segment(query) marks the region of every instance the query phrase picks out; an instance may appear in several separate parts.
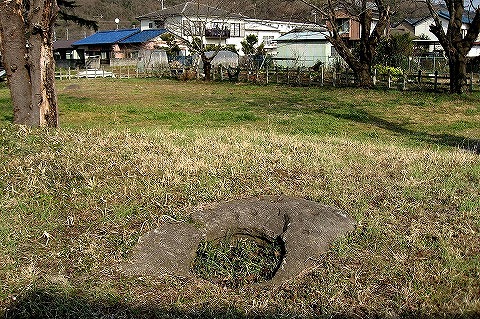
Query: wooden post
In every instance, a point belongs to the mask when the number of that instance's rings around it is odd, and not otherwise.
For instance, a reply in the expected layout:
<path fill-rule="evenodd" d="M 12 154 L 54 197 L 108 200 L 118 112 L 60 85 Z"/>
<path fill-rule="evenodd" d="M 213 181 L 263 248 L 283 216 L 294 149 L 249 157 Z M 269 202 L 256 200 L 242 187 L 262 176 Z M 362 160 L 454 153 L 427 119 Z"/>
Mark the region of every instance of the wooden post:
<path fill-rule="evenodd" d="M 406 72 L 404 70 L 403 77 L 403 91 L 404 91 L 406 90 L 407 76 Z"/>
<path fill-rule="evenodd" d="M 297 77 L 296 75 L 297 79 L 297 85 L 301 85 L 301 80 L 300 67 L 297 67 Z"/>
<path fill-rule="evenodd" d="M 130 68 L 128 65 L 127 70 L 127 77 L 129 80 L 130 76 Z"/>
<path fill-rule="evenodd" d="M 139 78 L 139 69 L 137 64 L 136 71 L 136 78 Z"/>
<path fill-rule="evenodd" d="M 322 64 L 321 69 L 321 86 L 324 86 L 324 67 Z"/>
<path fill-rule="evenodd" d="M 387 72 L 388 76 L 388 89 L 391 89 L 391 84 L 392 80 L 391 73 L 390 69 L 388 69 L 388 74 Z"/>
<path fill-rule="evenodd" d="M 255 79 L 255 83 L 258 83 L 259 77 L 259 68 L 257 65 L 256 70 Z"/>
<path fill-rule="evenodd" d="M 269 84 L 269 68 L 267 64 L 266 69 L 266 84 Z"/>
<path fill-rule="evenodd" d="M 309 77 L 308 81 L 308 85 L 311 86 L 312 84 L 312 76 L 311 69 L 309 69 L 308 74 L 308 79 Z"/>
<path fill-rule="evenodd" d="M 377 78 L 377 69 L 374 69 L 373 81 L 373 85 L 376 86 Z"/>
<path fill-rule="evenodd" d="M 287 85 L 290 84 L 290 78 L 289 67 L 286 68 L 287 76 Z"/>
<path fill-rule="evenodd" d="M 421 70 L 418 70 L 418 74 L 417 81 L 418 84 L 421 84 L 422 72 Z"/>
<path fill-rule="evenodd" d="M 337 74 L 336 70 L 334 70 L 332 75 L 332 79 L 333 87 L 337 86 L 336 85 L 336 80 Z"/>
<path fill-rule="evenodd" d="M 276 80 L 276 84 L 278 84 L 279 80 L 278 67 L 275 67 L 275 72 Z"/>
<path fill-rule="evenodd" d="M 438 84 L 438 70 L 436 70 L 434 74 L 434 92 L 438 91 L 437 90 Z"/>
<path fill-rule="evenodd" d="M 224 78 L 223 73 L 223 65 L 220 65 L 220 79 L 223 83 Z"/>
<path fill-rule="evenodd" d="M 68 71 L 68 79 L 71 80 L 71 69 L 69 66 Z"/>
<path fill-rule="evenodd" d="M 473 92 L 473 72 L 471 72 L 470 77 L 470 83 L 469 81 L 470 87 L 470 92 Z"/>

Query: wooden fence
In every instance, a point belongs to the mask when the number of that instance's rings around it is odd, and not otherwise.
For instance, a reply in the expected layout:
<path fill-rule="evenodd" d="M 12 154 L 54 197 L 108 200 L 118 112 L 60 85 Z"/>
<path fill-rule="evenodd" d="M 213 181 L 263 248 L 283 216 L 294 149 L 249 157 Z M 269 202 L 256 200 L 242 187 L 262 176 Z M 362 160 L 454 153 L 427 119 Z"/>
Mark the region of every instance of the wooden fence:
<path fill-rule="evenodd" d="M 321 68 L 317 71 L 309 69 L 274 68 L 233 70 L 220 66 L 212 69 L 211 77 L 213 81 L 226 81 L 252 83 L 261 85 L 272 84 L 277 84 L 295 86 L 321 86 L 344 87 L 355 86 L 355 75 L 351 72 L 338 72 L 329 68 Z M 399 75 L 374 73 L 373 80 L 375 87 L 388 89 L 405 90 L 415 90 L 439 92 L 449 91 L 449 74 L 441 74 L 437 71 L 430 73 L 419 71 L 415 73 L 406 73 Z M 154 69 L 140 69 L 133 66 L 120 66 L 102 69 L 89 74 L 89 78 L 105 77 L 113 72 L 115 78 L 141 78 L 162 77 L 189 80 L 201 78 L 200 72 L 189 69 L 172 69 L 168 68 Z M 66 69 L 57 71 L 55 76 L 59 79 L 71 79 L 83 77 L 80 69 Z M 480 90 L 480 74 L 470 73 L 467 80 L 470 91 Z"/>

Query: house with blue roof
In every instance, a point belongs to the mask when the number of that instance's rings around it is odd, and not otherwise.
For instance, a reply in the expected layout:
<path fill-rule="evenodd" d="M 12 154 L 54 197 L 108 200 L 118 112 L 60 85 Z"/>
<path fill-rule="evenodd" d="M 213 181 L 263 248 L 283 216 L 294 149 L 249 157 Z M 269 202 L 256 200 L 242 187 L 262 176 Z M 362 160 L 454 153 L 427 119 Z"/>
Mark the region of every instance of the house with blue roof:
<path fill-rule="evenodd" d="M 113 65 L 117 64 L 126 65 L 131 64 L 136 65 L 137 61 L 144 51 L 148 51 L 164 49 L 168 47 L 167 43 L 162 39 L 162 35 L 169 32 L 167 29 L 153 29 L 149 30 L 131 29 L 121 29 L 115 30 L 100 31 L 83 39 L 76 41 L 72 45 L 84 59 L 95 56 L 100 58 L 100 63 L 103 64 Z"/>

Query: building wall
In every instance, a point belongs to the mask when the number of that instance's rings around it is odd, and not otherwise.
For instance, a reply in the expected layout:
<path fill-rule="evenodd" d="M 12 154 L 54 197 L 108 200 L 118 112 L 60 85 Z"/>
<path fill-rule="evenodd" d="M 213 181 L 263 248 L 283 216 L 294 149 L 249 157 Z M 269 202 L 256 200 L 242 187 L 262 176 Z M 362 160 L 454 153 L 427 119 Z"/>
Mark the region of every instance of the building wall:
<path fill-rule="evenodd" d="M 257 35 L 260 44 L 266 39 L 276 39 L 282 35 L 293 30 L 294 29 L 309 26 L 315 26 L 311 24 L 291 22 L 267 20 L 247 19 L 238 19 L 206 18 L 206 28 L 212 28 L 212 22 L 221 22 L 229 26 L 231 37 L 224 39 L 207 38 L 203 37 L 203 42 L 207 44 L 236 45 L 235 46 L 240 55 L 243 55 L 241 43 L 247 35 L 252 34 Z M 184 26 L 193 21 L 198 20 L 205 22 L 205 18 L 190 17 L 188 18 L 179 16 L 175 17 L 166 18 L 164 27 L 174 33 L 192 42 L 192 35 L 183 31 Z M 154 21 L 147 20 L 140 21 L 141 30 L 147 30 L 151 28 L 156 28 Z M 247 27 L 252 24 L 262 24 L 268 26 L 265 31 L 259 28 L 252 30 Z M 240 32 L 239 36 L 234 36 L 232 26 L 233 22 L 240 25 Z M 274 44 L 266 48 L 274 54 L 276 53 Z M 277 30 L 270 30 L 274 28 Z"/>
<path fill-rule="evenodd" d="M 295 42 L 279 42 L 276 57 L 277 58 L 276 62 L 278 66 L 287 67 L 311 67 L 320 61 L 328 65 L 331 55 L 331 45 L 328 41 L 316 42 L 309 42 L 297 41 Z M 293 58 L 296 60 L 280 60 L 283 58 Z"/>

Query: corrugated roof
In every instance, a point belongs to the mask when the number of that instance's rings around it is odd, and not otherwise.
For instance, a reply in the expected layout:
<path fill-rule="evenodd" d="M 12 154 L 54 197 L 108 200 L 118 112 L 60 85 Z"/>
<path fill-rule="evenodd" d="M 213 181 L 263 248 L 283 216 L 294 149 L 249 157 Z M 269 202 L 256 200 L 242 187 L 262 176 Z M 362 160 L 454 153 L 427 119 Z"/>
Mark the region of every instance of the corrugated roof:
<path fill-rule="evenodd" d="M 320 31 L 299 31 L 295 32 L 291 32 L 284 35 L 276 39 L 277 42 L 282 42 L 303 41 L 326 41 L 326 34 Z"/>
<path fill-rule="evenodd" d="M 72 44 L 73 46 L 101 44 L 112 44 L 117 43 L 135 34 L 140 32 L 140 29 L 121 29 L 119 30 L 100 31 L 94 34 L 81 40 L 77 41 Z"/>
<path fill-rule="evenodd" d="M 468 13 L 464 13 L 462 16 L 462 23 L 469 24 L 473 21 L 473 18 L 474 14 L 471 15 L 473 16 L 469 16 Z M 444 18 L 448 20 L 450 19 L 450 15 L 448 11 L 439 11 L 439 16 Z"/>
<path fill-rule="evenodd" d="M 145 30 L 138 33 L 132 35 L 118 42 L 123 44 L 136 43 L 143 43 L 155 38 L 167 32 L 169 32 L 165 29 L 152 29 L 148 30 Z"/>
<path fill-rule="evenodd" d="M 188 2 L 181 4 L 177 5 L 153 12 L 137 17 L 138 20 L 148 19 L 153 20 L 162 20 L 168 17 L 177 16 L 186 16 L 190 17 L 194 16 L 209 17 L 225 18 L 240 17 L 240 14 L 233 14 L 225 10 L 219 8 L 197 3 L 193 2 Z"/>
<path fill-rule="evenodd" d="M 72 49 L 72 44 L 77 40 L 56 40 L 53 44 L 53 48 L 54 50 L 63 49 Z"/>
<path fill-rule="evenodd" d="M 405 21 L 411 25 L 414 26 L 420 22 L 428 18 L 429 17 L 424 17 L 420 18 L 407 18 L 403 20 Z"/>

